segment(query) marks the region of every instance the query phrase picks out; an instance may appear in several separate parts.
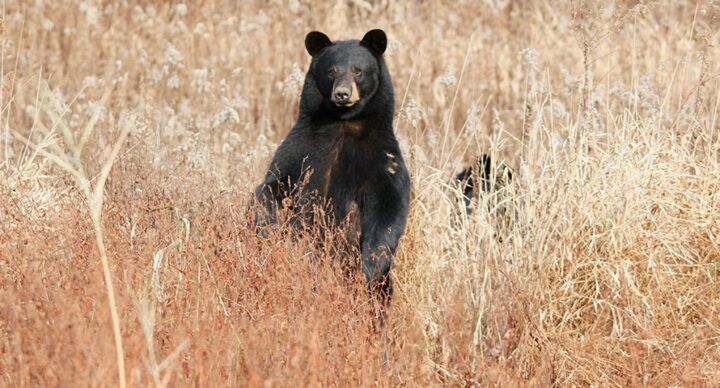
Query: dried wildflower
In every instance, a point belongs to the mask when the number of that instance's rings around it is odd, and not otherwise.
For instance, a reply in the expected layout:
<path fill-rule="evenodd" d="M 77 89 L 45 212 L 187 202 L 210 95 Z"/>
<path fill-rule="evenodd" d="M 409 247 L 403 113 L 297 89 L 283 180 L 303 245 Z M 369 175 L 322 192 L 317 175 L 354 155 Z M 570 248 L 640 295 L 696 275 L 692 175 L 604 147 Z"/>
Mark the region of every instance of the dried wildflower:
<path fill-rule="evenodd" d="M 210 81 L 208 80 L 209 72 L 207 68 L 203 68 L 201 69 L 195 69 L 192 73 L 193 77 L 192 84 L 198 93 L 205 93 L 209 91 L 211 87 Z"/>
<path fill-rule="evenodd" d="M 659 108 L 660 102 L 660 98 L 652 84 L 651 78 L 647 75 L 643 75 L 640 79 L 637 88 L 638 93 L 641 103 L 643 109 L 649 112 L 655 112 Z"/>
<path fill-rule="evenodd" d="M 538 54 L 536 49 L 532 48 L 526 48 L 522 50 L 521 49 L 520 54 L 523 59 L 532 71 L 537 71 L 538 67 Z"/>
<path fill-rule="evenodd" d="M 210 118 L 205 115 L 199 115 L 199 114 L 195 116 L 194 124 L 196 129 L 200 130 L 198 131 L 203 131 L 211 129 L 212 126 L 212 122 L 211 118 Z"/>
<path fill-rule="evenodd" d="M 262 10 L 260 10 L 255 17 L 255 21 L 261 26 L 269 25 L 272 21 L 272 17 L 268 16 L 266 12 Z"/>
<path fill-rule="evenodd" d="M 240 118 L 238 112 L 230 106 L 225 106 L 213 119 L 212 127 L 216 128 L 224 124 L 240 124 Z"/>
<path fill-rule="evenodd" d="M 174 11 L 176 15 L 181 16 L 181 17 L 186 15 L 188 11 L 188 8 L 186 4 L 182 3 L 175 5 Z"/>
<path fill-rule="evenodd" d="M 241 135 L 236 132 L 232 131 L 229 131 L 228 134 L 229 141 L 234 144 L 240 144 L 242 143 L 242 139 Z"/>
<path fill-rule="evenodd" d="M 401 118 L 410 124 L 413 128 L 417 128 L 420 121 L 422 117 L 422 112 L 418 105 L 413 99 L 409 99 L 404 105 L 401 110 L 400 115 Z"/>
<path fill-rule="evenodd" d="M 151 18 L 153 18 L 157 16 L 157 9 L 152 5 L 148 5 L 146 8 L 146 14 Z"/>
<path fill-rule="evenodd" d="M 83 80 L 81 84 L 83 88 L 93 88 L 98 86 L 102 83 L 101 82 L 97 77 L 93 76 L 86 76 Z"/>
<path fill-rule="evenodd" d="M 41 22 L 41 24 L 42 28 L 46 31 L 51 31 L 54 27 L 54 23 L 50 20 L 46 18 L 43 18 Z"/>
<path fill-rule="evenodd" d="M 634 106 L 639 103 L 640 99 L 639 99 L 638 95 L 631 91 L 626 89 L 625 83 L 621 80 L 609 91 L 610 94 L 618 96 L 626 105 L 630 106 Z"/>
<path fill-rule="evenodd" d="M 61 90 L 57 88 L 56 88 L 52 90 L 52 91 L 54 103 L 57 104 L 57 107 L 59 111 L 63 112 L 69 109 L 66 98 L 65 97 Z"/>
<path fill-rule="evenodd" d="M 395 39 L 391 39 L 388 43 L 385 55 L 390 55 L 396 52 L 403 45 L 400 41 Z"/>
<path fill-rule="evenodd" d="M 581 82 L 573 77 L 567 69 L 561 67 L 560 71 L 563 81 L 565 87 L 563 91 L 564 96 L 568 97 L 574 93 L 579 91 L 580 89 Z"/>
<path fill-rule="evenodd" d="M 510 2 L 510 0 L 484 0 L 485 4 L 495 13 L 498 13 L 505 10 L 508 6 Z"/>
<path fill-rule="evenodd" d="M 444 73 L 435 79 L 434 84 L 439 85 L 443 87 L 447 87 L 455 85 L 457 82 L 457 78 L 455 74 L 455 66 L 454 61 L 450 61 L 449 65 Z"/>
<path fill-rule="evenodd" d="M 253 22 L 248 19 L 244 19 L 240 21 L 239 27 L 239 31 L 242 33 L 247 33 L 258 29 L 260 27 L 255 23 Z"/>
<path fill-rule="evenodd" d="M 607 96 L 607 92 L 606 88 L 604 84 L 596 84 L 590 92 L 588 101 L 591 107 L 599 104 L 604 101 L 605 96 Z"/>
<path fill-rule="evenodd" d="M 565 105 L 560 101 L 556 99 L 552 99 L 551 106 L 553 117 L 558 118 L 565 118 L 567 115 L 567 111 Z"/>
<path fill-rule="evenodd" d="M 164 54 L 164 61 L 165 65 L 173 66 L 177 66 L 181 63 L 183 59 L 182 55 L 172 43 L 168 42 Z"/>
<path fill-rule="evenodd" d="M 438 128 L 434 128 L 430 127 L 425 132 L 425 136 L 427 145 L 429 149 L 436 150 L 439 148 L 440 144 L 440 140 L 438 136 Z"/>
<path fill-rule="evenodd" d="M 287 76 L 280 86 L 281 91 L 283 95 L 289 95 L 293 96 L 299 93 L 303 85 L 305 79 L 305 75 L 297 63 L 293 63 L 292 69 L 291 73 Z"/>
<path fill-rule="evenodd" d="M 495 133 L 505 133 L 505 127 L 504 123 L 501 118 L 499 111 L 495 108 L 492 108 L 492 112 L 493 116 L 492 121 L 492 131 Z"/>
<path fill-rule="evenodd" d="M 179 35 L 187 33 L 189 29 L 187 25 L 183 20 L 177 19 L 175 22 L 170 25 L 172 29 L 172 33 L 175 34 Z"/>
<path fill-rule="evenodd" d="M 185 98 L 180 102 L 179 107 L 179 111 L 180 115 L 187 116 L 191 115 L 192 111 L 192 103 L 189 99 Z"/>
<path fill-rule="evenodd" d="M 104 122 L 107 116 L 108 112 L 106 107 L 99 101 L 95 101 L 89 103 L 86 107 L 86 113 L 88 117 L 92 117 L 97 115 L 97 122 L 100 123 Z"/>
<path fill-rule="evenodd" d="M 180 87 L 180 80 L 176 73 L 172 73 L 169 78 L 168 76 L 167 83 L 167 87 L 171 89 L 176 89 Z"/>
<path fill-rule="evenodd" d="M 225 19 L 218 24 L 218 27 L 225 29 L 234 29 L 236 26 L 238 22 L 239 18 L 235 15 L 232 15 Z"/>
<path fill-rule="evenodd" d="M 147 17 L 142 7 L 138 5 L 137 5 L 132 9 L 131 14 L 131 19 L 132 23 L 140 25 L 143 24 Z"/>
<path fill-rule="evenodd" d="M 35 117 L 38 112 L 37 107 L 31 104 L 29 104 L 25 106 L 24 111 L 25 115 L 29 118 L 31 119 L 35 119 Z"/>
<path fill-rule="evenodd" d="M 464 127 L 463 136 L 466 139 L 472 139 L 476 137 L 479 133 L 481 129 L 482 124 L 477 105 L 474 101 L 468 109 L 466 122 Z"/>
<path fill-rule="evenodd" d="M 204 23 L 198 23 L 194 26 L 193 31 L 194 35 L 198 35 L 202 36 L 207 34 L 207 28 Z"/>
<path fill-rule="evenodd" d="M 150 71 L 149 77 L 150 81 L 154 84 L 156 84 L 160 82 L 162 78 L 162 72 L 157 68 L 152 68 Z"/>
<path fill-rule="evenodd" d="M 97 24 L 99 17 L 99 11 L 95 4 L 88 1 L 82 1 L 79 5 L 80 11 L 85 14 L 85 20 L 88 25 L 93 25 Z"/>
<path fill-rule="evenodd" d="M 553 154 L 557 154 L 559 150 L 560 151 L 563 144 L 563 141 L 559 134 L 555 132 L 555 133 L 552 134 L 551 143 Z"/>
<path fill-rule="evenodd" d="M 245 98 L 238 94 L 236 94 L 229 105 L 241 110 L 248 109 L 249 109 L 250 105 L 250 102 Z"/>
<path fill-rule="evenodd" d="M 300 9 L 300 5 L 301 5 L 299 0 L 289 0 L 288 3 L 288 9 L 291 13 L 296 14 L 298 13 Z"/>
<path fill-rule="evenodd" d="M 558 15 L 558 16 L 556 28 L 558 33 L 562 35 L 567 33 L 571 27 L 571 20 L 564 14 L 563 14 Z"/>
<path fill-rule="evenodd" d="M 256 145 L 261 146 L 265 146 L 269 145 L 269 143 L 267 137 L 262 133 L 261 133 L 257 136 L 256 141 Z"/>

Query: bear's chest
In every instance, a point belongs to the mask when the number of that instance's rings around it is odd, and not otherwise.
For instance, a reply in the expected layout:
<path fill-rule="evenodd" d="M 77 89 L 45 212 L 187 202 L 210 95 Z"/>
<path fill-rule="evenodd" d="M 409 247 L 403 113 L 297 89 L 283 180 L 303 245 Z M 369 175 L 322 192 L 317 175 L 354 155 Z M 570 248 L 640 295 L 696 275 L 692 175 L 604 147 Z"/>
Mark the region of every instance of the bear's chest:
<path fill-rule="evenodd" d="M 331 129 L 331 134 L 326 140 L 323 161 L 318 166 L 321 171 L 316 171 L 321 194 L 339 205 L 355 201 L 370 184 L 377 172 L 377 167 L 383 163 L 382 158 L 383 153 L 376 141 L 369 136 L 368 129 L 360 122 L 344 122 Z"/>
<path fill-rule="evenodd" d="M 376 152 L 366 146 L 362 141 L 349 137 L 340 137 L 331 146 L 328 153 L 327 163 L 325 163 L 322 180 L 324 189 L 323 192 L 326 196 L 335 196 L 341 193 L 355 192 L 359 190 L 372 178 Z"/>

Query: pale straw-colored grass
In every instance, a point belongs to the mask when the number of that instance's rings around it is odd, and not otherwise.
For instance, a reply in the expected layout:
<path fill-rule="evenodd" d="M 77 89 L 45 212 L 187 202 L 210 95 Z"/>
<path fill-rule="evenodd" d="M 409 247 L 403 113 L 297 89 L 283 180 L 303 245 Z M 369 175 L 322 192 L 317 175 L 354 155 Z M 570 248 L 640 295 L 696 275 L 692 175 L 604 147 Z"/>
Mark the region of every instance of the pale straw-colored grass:
<path fill-rule="evenodd" d="M 610 2 L 559 1 L 401 2 L 396 1 L 152 2 L 46 1 L 4 2 L 1 33 L 0 200 L 0 386 L 58 385 L 180 385 L 360 385 L 611 386 L 720 385 L 720 127 L 720 5 L 715 1 Z M 254 186 L 260 182 L 273 151 L 295 120 L 300 86 L 309 60 L 303 46 L 304 33 L 317 28 L 336 38 L 355 38 L 378 26 L 390 36 L 387 60 L 396 90 L 396 129 L 413 181 L 413 197 L 407 229 L 395 261 L 396 292 L 383 332 L 372 322 L 374 308 L 359 277 L 346 279 L 332 250 L 316 245 L 311 235 L 288 237 L 281 229 L 266 239 L 257 238 L 247 216 Z M 452 176 L 461 166 L 486 151 L 513 169 L 513 182 L 477 199 L 473 215 L 463 216 Z"/>

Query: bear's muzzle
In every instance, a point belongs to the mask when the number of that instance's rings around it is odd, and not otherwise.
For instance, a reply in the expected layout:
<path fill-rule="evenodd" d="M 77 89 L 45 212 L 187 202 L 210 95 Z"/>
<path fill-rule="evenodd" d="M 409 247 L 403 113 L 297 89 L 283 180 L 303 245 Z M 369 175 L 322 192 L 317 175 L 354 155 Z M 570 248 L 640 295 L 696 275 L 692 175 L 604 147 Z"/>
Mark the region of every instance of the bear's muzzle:
<path fill-rule="evenodd" d="M 360 97 L 357 85 L 355 81 L 352 77 L 342 77 L 344 78 L 337 79 L 334 85 L 331 100 L 336 106 L 343 107 L 351 107 L 360 100 Z"/>

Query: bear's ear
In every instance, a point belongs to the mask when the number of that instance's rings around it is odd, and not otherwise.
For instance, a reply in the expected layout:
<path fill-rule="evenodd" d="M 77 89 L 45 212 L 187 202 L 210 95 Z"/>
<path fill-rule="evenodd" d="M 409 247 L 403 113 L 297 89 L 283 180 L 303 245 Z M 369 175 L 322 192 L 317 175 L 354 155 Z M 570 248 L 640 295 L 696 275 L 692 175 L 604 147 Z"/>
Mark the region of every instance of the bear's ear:
<path fill-rule="evenodd" d="M 360 44 L 368 49 L 377 56 L 381 56 L 385 52 L 387 45 L 387 37 L 384 31 L 380 29 L 373 29 L 365 34 Z"/>
<path fill-rule="evenodd" d="M 317 56 L 323 49 L 332 44 L 332 43 L 327 35 L 321 32 L 317 31 L 312 31 L 306 35 L 305 42 L 305 47 L 309 54 L 313 57 Z"/>

